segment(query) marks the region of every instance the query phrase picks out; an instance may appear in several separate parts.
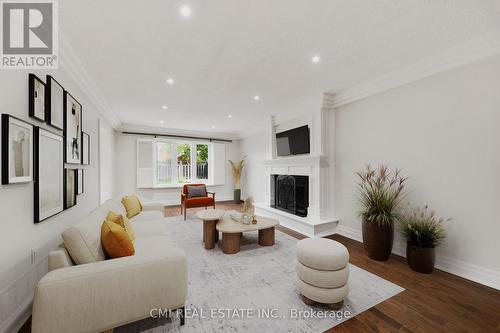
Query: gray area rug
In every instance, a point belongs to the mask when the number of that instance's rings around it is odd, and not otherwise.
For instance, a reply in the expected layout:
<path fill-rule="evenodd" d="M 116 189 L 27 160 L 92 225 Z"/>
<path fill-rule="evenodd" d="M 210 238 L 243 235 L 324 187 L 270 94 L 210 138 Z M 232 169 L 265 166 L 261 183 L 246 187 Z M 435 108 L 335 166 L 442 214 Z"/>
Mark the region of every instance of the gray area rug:
<path fill-rule="evenodd" d="M 303 303 L 295 287 L 294 282 L 296 277 L 294 269 L 296 239 L 276 230 L 276 244 L 271 247 L 261 247 L 257 244 L 258 232 L 244 234 L 240 253 L 226 256 L 217 246 L 212 250 L 205 250 L 202 241 L 202 221 L 195 219 L 188 219 L 185 223 L 180 216 L 166 219 L 169 227 L 171 239 L 186 251 L 189 269 L 189 289 L 186 324 L 180 327 L 178 318 L 147 319 L 116 328 L 114 332 L 241 332 L 321 332 L 339 324 L 399 293 L 405 289 L 351 264 L 350 267 L 349 287 L 350 291 L 342 309 L 333 311 L 321 306 L 308 306 Z"/>

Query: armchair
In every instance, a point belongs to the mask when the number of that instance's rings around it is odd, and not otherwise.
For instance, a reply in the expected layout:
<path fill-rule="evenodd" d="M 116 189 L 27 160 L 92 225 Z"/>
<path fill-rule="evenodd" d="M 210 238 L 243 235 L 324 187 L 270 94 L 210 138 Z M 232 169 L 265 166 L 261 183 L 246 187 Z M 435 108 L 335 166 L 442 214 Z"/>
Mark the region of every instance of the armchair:
<path fill-rule="evenodd" d="M 187 184 L 183 186 L 181 197 L 181 212 L 184 216 L 184 220 L 186 220 L 186 215 L 187 208 L 203 207 L 207 208 L 208 206 L 212 206 L 215 210 L 215 192 L 205 191 L 205 196 L 201 197 L 190 197 L 188 192 L 190 186 L 207 186 L 204 184 Z"/>

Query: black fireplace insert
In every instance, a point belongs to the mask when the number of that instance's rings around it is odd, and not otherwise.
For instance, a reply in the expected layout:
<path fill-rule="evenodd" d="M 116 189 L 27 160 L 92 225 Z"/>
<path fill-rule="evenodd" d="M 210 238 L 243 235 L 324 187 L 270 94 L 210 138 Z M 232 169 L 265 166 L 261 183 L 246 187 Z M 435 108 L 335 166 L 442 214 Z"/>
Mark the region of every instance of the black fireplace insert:
<path fill-rule="evenodd" d="M 309 176 L 281 175 L 271 175 L 271 207 L 282 210 L 295 215 L 303 217 L 306 217 L 309 203 L 308 191 L 309 191 Z"/>

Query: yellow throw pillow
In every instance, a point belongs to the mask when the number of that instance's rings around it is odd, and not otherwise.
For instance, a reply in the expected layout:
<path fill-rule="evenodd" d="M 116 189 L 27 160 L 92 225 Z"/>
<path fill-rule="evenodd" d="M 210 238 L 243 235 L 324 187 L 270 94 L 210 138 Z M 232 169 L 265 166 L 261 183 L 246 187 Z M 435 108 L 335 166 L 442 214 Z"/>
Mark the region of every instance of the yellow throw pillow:
<path fill-rule="evenodd" d="M 142 210 L 142 205 L 139 199 L 136 195 L 131 195 L 133 196 L 127 196 L 123 197 L 121 201 L 125 208 L 127 213 L 127 218 L 131 218 L 139 214 Z"/>
<path fill-rule="evenodd" d="M 110 258 L 117 258 L 134 255 L 135 251 L 132 241 L 127 233 L 124 228 L 110 220 L 105 220 L 102 225 L 101 230 L 101 240 L 106 253 L 107 253 Z"/>
<path fill-rule="evenodd" d="M 110 220 L 118 224 L 123 227 L 133 242 L 135 239 L 135 234 L 133 230 L 132 224 L 128 218 L 120 214 L 115 213 L 109 210 L 106 220 Z"/>

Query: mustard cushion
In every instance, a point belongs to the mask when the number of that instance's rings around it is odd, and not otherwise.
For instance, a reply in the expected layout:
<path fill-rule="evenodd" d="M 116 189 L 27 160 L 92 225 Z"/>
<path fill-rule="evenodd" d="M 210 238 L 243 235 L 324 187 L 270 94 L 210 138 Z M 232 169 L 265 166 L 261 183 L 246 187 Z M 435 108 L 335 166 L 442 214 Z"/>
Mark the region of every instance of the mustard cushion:
<path fill-rule="evenodd" d="M 135 251 L 132 241 L 127 233 L 124 228 L 110 220 L 105 220 L 102 225 L 101 230 L 101 240 L 105 251 L 110 258 L 117 258 L 134 255 Z"/>
<path fill-rule="evenodd" d="M 127 217 L 130 218 L 135 216 L 139 214 L 142 210 L 142 205 L 139 199 L 136 195 L 132 195 L 130 196 L 126 196 L 122 198 L 122 203 L 127 213 Z"/>
<path fill-rule="evenodd" d="M 133 242 L 135 239 L 135 234 L 131 223 L 129 219 L 126 217 L 120 214 L 115 213 L 109 210 L 106 220 L 110 220 L 118 224 L 123 227 Z"/>

